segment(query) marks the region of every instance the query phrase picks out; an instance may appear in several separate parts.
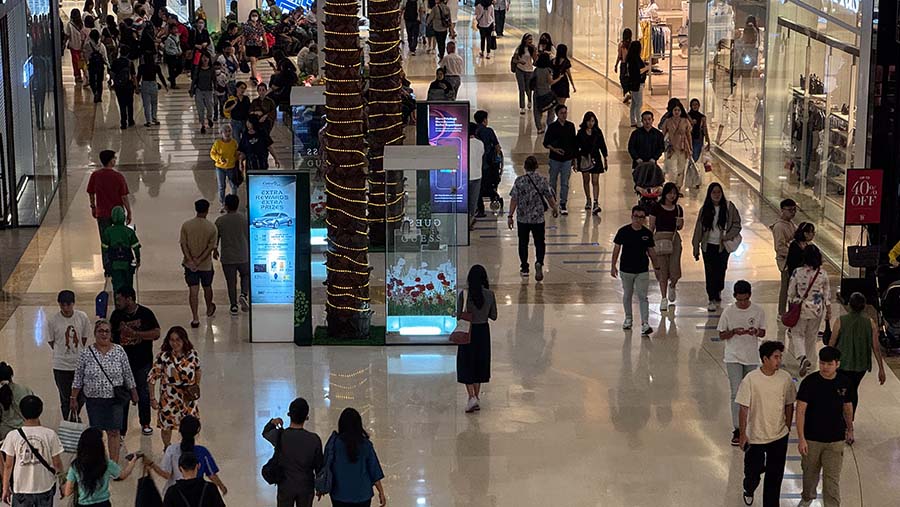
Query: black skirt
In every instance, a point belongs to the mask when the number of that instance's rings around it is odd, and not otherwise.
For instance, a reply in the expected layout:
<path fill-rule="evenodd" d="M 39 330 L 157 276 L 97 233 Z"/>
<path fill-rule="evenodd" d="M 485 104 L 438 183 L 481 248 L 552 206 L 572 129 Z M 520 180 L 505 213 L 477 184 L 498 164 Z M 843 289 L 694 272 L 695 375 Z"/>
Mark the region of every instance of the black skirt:
<path fill-rule="evenodd" d="M 470 329 L 471 339 L 470 344 L 457 346 L 457 382 L 463 384 L 489 383 L 490 379 L 491 347 L 490 338 L 490 328 L 488 323 L 472 324 Z"/>

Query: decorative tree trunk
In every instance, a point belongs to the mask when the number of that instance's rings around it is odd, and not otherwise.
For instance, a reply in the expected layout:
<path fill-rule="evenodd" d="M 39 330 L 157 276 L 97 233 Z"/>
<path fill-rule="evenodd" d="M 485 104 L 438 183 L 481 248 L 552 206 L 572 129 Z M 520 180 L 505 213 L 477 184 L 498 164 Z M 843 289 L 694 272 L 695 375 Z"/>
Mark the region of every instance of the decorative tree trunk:
<path fill-rule="evenodd" d="M 368 228 L 366 188 L 366 145 L 364 137 L 362 85 L 360 70 L 362 53 L 360 46 L 358 9 L 358 0 L 328 0 L 324 8 L 326 101 L 327 124 L 325 134 L 326 166 L 326 214 L 328 245 L 326 256 L 327 317 L 328 335 L 333 338 L 356 339 L 368 337 L 370 316 L 369 299 Z"/>
<path fill-rule="evenodd" d="M 369 0 L 370 35 L 369 40 L 369 85 L 367 95 L 368 138 L 369 144 L 369 214 L 371 226 L 369 236 L 373 246 L 386 246 L 386 232 L 399 223 L 403 211 L 401 185 L 402 175 L 396 172 L 387 175 L 384 170 L 384 146 L 403 144 L 404 138 L 400 96 L 402 68 L 401 47 L 401 24 L 402 12 L 400 0 Z"/>

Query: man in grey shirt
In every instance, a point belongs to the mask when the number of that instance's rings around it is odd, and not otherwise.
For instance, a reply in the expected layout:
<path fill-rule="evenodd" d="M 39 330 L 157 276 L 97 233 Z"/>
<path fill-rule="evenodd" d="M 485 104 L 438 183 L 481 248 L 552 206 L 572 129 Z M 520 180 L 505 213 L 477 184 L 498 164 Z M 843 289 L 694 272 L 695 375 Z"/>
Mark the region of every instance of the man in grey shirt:
<path fill-rule="evenodd" d="M 248 295 L 250 287 L 250 282 L 248 222 L 245 215 L 238 212 L 239 200 L 238 195 L 228 194 L 224 201 L 226 213 L 216 219 L 215 225 L 218 231 L 219 247 L 214 253 L 214 257 L 220 260 L 225 278 L 230 304 L 230 312 L 233 316 L 238 314 L 238 303 L 244 312 L 249 311 L 249 302 Z M 238 298 L 236 287 L 238 274 L 240 274 L 240 282 L 241 290 Z"/>
<path fill-rule="evenodd" d="M 271 419 L 264 428 L 262 436 L 276 447 L 279 453 L 279 461 L 285 473 L 284 481 L 277 485 L 277 507 L 312 507 L 315 494 L 314 480 L 315 474 L 324 464 L 324 459 L 321 440 L 318 435 L 304 429 L 304 424 L 308 420 L 309 406 L 305 399 L 297 398 L 290 405 L 288 415 L 290 419 L 290 426 L 283 429 L 283 421 L 279 418 Z"/>

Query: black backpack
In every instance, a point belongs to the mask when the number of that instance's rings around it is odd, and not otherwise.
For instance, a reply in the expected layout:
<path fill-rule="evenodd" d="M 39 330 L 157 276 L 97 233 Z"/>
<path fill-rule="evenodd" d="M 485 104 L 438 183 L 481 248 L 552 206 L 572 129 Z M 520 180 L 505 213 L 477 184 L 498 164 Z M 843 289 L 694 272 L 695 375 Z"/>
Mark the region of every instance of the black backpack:
<path fill-rule="evenodd" d="M 281 446 L 284 430 L 282 429 L 279 434 L 276 442 L 273 457 L 261 468 L 261 475 L 266 482 L 271 485 L 277 485 L 285 481 L 286 476 L 284 468 L 280 461 L 280 456 Z"/>
<path fill-rule="evenodd" d="M 114 72 L 113 77 L 113 82 L 115 87 L 119 89 L 125 88 L 129 86 L 133 85 L 130 62 L 126 65 L 122 65 L 119 69 Z"/>
<path fill-rule="evenodd" d="M 92 51 L 89 60 L 89 67 L 101 67 L 105 65 L 105 63 L 99 47 L 95 47 L 91 42 L 91 47 Z"/>

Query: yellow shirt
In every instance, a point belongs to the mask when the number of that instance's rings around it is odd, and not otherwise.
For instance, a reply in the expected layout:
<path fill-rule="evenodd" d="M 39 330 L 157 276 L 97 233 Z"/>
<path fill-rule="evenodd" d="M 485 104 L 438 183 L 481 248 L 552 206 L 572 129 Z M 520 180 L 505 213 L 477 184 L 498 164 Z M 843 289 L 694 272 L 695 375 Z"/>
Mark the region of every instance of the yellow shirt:
<path fill-rule="evenodd" d="M 232 169 L 237 166 L 238 156 L 238 142 L 233 138 L 226 142 L 220 138 L 215 141 L 210 151 L 210 157 L 214 162 L 217 169 Z"/>

